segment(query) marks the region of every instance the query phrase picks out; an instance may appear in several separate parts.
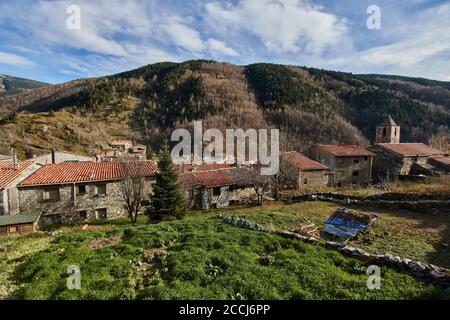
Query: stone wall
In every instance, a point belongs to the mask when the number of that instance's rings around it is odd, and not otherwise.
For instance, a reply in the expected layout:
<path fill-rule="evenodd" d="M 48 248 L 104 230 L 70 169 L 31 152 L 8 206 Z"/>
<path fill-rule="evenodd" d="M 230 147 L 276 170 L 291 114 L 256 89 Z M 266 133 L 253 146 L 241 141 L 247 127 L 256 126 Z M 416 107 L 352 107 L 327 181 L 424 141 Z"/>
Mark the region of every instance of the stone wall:
<path fill-rule="evenodd" d="M 214 194 L 214 188 L 202 188 L 191 190 L 186 192 L 188 206 L 192 209 L 208 210 L 212 208 L 222 208 L 234 204 L 248 204 L 257 200 L 256 192 L 253 187 L 224 186 L 222 187 L 218 187 L 220 190 L 220 194 Z"/>
<path fill-rule="evenodd" d="M 277 234 L 283 237 L 303 241 L 312 244 L 320 245 L 330 249 L 336 250 L 345 255 L 377 265 L 386 265 L 408 272 L 414 276 L 426 281 L 431 282 L 436 285 L 446 288 L 450 288 L 450 270 L 433 265 L 420 262 L 386 253 L 384 254 L 375 254 L 369 253 L 361 249 L 346 245 L 346 244 L 308 237 L 292 232 L 284 230 L 272 230 L 269 228 L 247 220 L 243 218 L 223 215 L 217 215 L 221 220 L 234 226 L 262 232 Z"/>
<path fill-rule="evenodd" d="M 121 197 L 120 181 L 109 181 L 104 182 L 81 184 L 86 187 L 86 194 L 81 194 L 77 191 L 80 184 L 60 185 L 56 186 L 22 187 L 19 190 L 19 196 L 21 207 L 21 213 L 28 214 L 38 212 L 43 212 L 40 222 L 44 225 L 63 223 L 72 223 L 82 221 L 82 219 L 79 212 L 86 211 L 86 221 L 95 220 L 100 219 L 98 210 L 102 209 L 106 209 L 107 219 L 112 219 L 127 216 Z M 55 188 L 59 190 L 59 200 L 44 200 L 44 190 Z M 96 186 L 106 184 L 106 195 L 100 195 L 96 194 Z M 145 185 L 145 196 L 151 193 L 153 180 L 146 180 Z"/>

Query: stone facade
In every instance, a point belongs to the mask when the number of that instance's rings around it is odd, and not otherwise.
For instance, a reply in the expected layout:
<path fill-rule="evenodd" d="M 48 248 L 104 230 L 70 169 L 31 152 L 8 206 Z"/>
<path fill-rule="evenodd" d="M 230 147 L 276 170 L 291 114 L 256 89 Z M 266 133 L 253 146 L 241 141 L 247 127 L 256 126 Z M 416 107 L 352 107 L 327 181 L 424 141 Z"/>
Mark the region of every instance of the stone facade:
<path fill-rule="evenodd" d="M 388 116 L 386 120 L 376 128 L 376 143 L 400 143 L 400 126 L 397 125 L 391 117 L 392 116 Z"/>
<path fill-rule="evenodd" d="M 257 199 L 257 194 L 253 187 L 223 186 L 219 187 L 211 188 L 198 188 L 189 190 L 184 193 L 187 200 L 188 207 L 192 209 L 207 210 L 215 208 L 222 208 L 234 204 L 246 204 L 255 202 Z"/>
<path fill-rule="evenodd" d="M 319 189 L 327 186 L 331 186 L 332 182 L 332 178 L 328 170 L 302 170 L 298 168 L 286 161 L 281 161 L 280 166 L 279 175 L 279 179 L 281 184 L 287 186 L 292 186 L 295 190 L 310 189 Z"/>
<path fill-rule="evenodd" d="M 378 180 L 387 178 L 393 179 L 399 176 L 416 175 L 422 174 L 427 175 L 433 175 L 433 170 L 427 169 L 428 164 L 431 159 L 430 156 L 403 156 L 392 152 L 380 145 L 375 145 L 367 148 L 376 155 L 373 162 L 373 179 Z"/>
<path fill-rule="evenodd" d="M 362 184 L 367 183 L 371 180 L 372 172 L 372 168 L 373 156 L 350 156 L 340 157 L 318 150 L 317 160 L 325 165 L 334 171 L 334 185 L 341 186 L 351 184 Z"/>
<path fill-rule="evenodd" d="M 19 197 L 18 184 L 40 168 L 37 164 L 31 164 L 27 169 L 22 172 L 12 181 L 8 185 L 3 188 L 0 188 L 0 215 L 14 215 L 20 213 L 20 206 Z"/>
<path fill-rule="evenodd" d="M 21 213 L 27 214 L 28 213 L 43 212 L 40 222 L 44 225 L 89 221 L 101 219 L 112 219 L 120 217 L 124 217 L 128 216 L 123 206 L 121 195 L 120 181 L 102 181 L 79 184 L 71 184 L 44 186 L 19 187 L 19 196 L 21 207 Z M 150 195 L 152 190 L 152 186 L 154 179 L 146 178 L 144 190 L 144 195 Z M 53 195 L 51 197 L 47 196 L 49 194 Z"/>

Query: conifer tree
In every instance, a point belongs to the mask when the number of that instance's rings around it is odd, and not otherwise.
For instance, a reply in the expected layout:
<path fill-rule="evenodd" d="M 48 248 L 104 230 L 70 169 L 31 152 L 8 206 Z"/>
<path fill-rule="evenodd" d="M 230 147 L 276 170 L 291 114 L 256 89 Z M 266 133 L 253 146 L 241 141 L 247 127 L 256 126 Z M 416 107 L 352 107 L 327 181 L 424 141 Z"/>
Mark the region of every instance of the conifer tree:
<path fill-rule="evenodd" d="M 156 177 L 156 182 L 153 186 L 153 193 L 151 197 L 151 204 L 146 212 L 149 218 L 158 219 L 162 219 L 166 217 L 172 217 L 181 218 L 185 212 L 185 208 L 180 186 L 177 172 L 173 165 L 169 148 L 166 142 L 159 153 L 159 158 L 158 167 L 159 171 Z"/>

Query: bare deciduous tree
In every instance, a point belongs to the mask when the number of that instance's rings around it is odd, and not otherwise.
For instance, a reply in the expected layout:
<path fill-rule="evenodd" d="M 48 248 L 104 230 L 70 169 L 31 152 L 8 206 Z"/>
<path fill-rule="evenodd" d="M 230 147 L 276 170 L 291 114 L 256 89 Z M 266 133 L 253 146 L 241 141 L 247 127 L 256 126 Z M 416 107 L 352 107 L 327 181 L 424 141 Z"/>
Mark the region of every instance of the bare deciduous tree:
<path fill-rule="evenodd" d="M 138 215 L 142 207 L 143 201 L 145 197 L 144 188 L 145 178 L 139 167 L 136 163 L 132 162 L 122 162 L 122 169 L 125 174 L 125 178 L 120 182 L 120 189 L 121 197 L 123 202 L 124 208 L 127 212 L 128 216 L 133 224 L 136 224 Z"/>

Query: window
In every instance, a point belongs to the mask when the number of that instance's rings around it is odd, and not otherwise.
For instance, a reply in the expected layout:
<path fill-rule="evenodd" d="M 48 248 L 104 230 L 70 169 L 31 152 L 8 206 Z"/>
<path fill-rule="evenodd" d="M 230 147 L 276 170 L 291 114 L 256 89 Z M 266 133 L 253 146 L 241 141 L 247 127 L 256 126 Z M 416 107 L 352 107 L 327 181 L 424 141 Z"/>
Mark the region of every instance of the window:
<path fill-rule="evenodd" d="M 309 179 L 305 178 L 303 180 L 304 185 L 307 185 L 308 184 L 308 180 Z"/>
<path fill-rule="evenodd" d="M 97 209 L 96 212 L 96 217 L 99 219 L 107 219 L 107 209 L 105 208 L 101 208 L 103 209 Z"/>
<path fill-rule="evenodd" d="M 87 218 L 87 212 L 86 210 L 82 210 L 80 211 L 79 212 L 80 220 L 86 220 Z"/>
<path fill-rule="evenodd" d="M 221 188 L 219 187 L 215 187 L 217 188 L 213 188 L 213 196 L 220 196 L 221 192 Z"/>
<path fill-rule="evenodd" d="M 79 185 L 78 188 L 78 194 L 86 194 L 86 185 Z"/>
<path fill-rule="evenodd" d="M 59 188 L 53 188 L 51 189 L 44 189 L 43 192 L 43 198 L 44 202 L 56 202 L 60 200 L 60 197 Z"/>
<path fill-rule="evenodd" d="M 368 159 L 367 155 L 365 158 L 364 156 L 364 160 L 367 161 Z"/>
<path fill-rule="evenodd" d="M 360 160 L 358 159 L 354 159 L 354 163 L 356 164 L 360 162 Z"/>
<path fill-rule="evenodd" d="M 100 185 L 96 185 L 96 195 L 105 196 L 106 194 L 106 184 L 98 184 Z"/>
<path fill-rule="evenodd" d="M 397 136 L 397 128 L 395 128 L 394 135 L 395 136 Z"/>
<path fill-rule="evenodd" d="M 18 232 L 18 227 L 16 226 L 10 226 L 9 228 L 9 232 L 10 234 Z"/>
<path fill-rule="evenodd" d="M 353 174 L 351 174 L 355 177 L 358 177 L 359 175 L 359 171 L 353 171 Z"/>
<path fill-rule="evenodd" d="M 385 127 L 384 129 L 383 127 L 383 136 L 385 137 L 386 136 L 386 132 L 387 132 Z"/>

